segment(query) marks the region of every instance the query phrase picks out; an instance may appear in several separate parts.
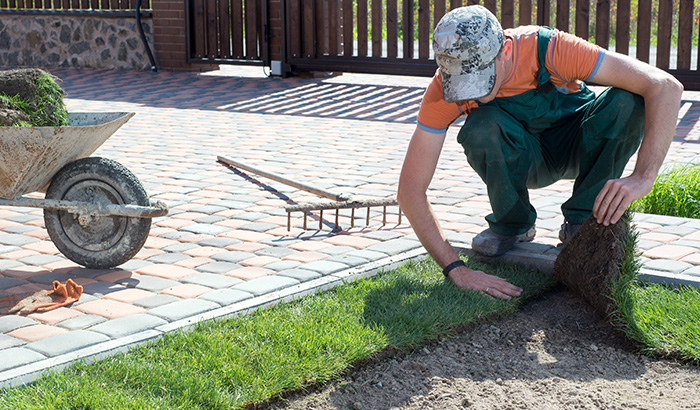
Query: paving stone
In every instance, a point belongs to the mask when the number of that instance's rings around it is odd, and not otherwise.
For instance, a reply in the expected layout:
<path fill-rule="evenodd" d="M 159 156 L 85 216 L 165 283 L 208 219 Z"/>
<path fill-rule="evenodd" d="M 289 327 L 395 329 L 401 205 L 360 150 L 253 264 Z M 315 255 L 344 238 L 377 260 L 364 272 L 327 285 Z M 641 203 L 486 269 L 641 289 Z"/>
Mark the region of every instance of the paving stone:
<path fill-rule="evenodd" d="M 234 219 L 238 219 L 250 221 L 256 221 L 260 219 L 268 217 L 269 215 L 265 213 L 255 212 L 247 212 L 240 214 L 236 215 Z M 257 198 L 256 201 L 260 200 L 260 198 Z M 250 203 L 246 207 L 250 207 Z"/>
<path fill-rule="evenodd" d="M 332 256 L 344 254 L 355 251 L 357 249 L 349 246 L 343 246 L 337 245 L 339 246 L 331 246 L 320 250 L 318 251 Z"/>
<path fill-rule="evenodd" d="M 194 224 L 179 228 L 185 231 L 190 232 L 197 234 L 203 234 L 210 235 L 214 236 L 232 230 L 232 228 L 222 226 L 218 225 L 206 224 L 198 224 Z"/>
<path fill-rule="evenodd" d="M 17 234 L 7 234 L 5 235 L 0 235 L 0 244 L 12 246 L 20 246 L 41 241 L 40 239 L 23 235 Z"/>
<path fill-rule="evenodd" d="M 76 330 L 85 329 L 95 325 L 106 321 L 106 318 L 98 315 L 90 314 L 84 314 L 63 321 L 58 323 L 57 322 L 57 326 L 70 330 Z"/>
<path fill-rule="evenodd" d="M 190 256 L 177 253 L 172 253 L 168 252 L 168 253 L 158 255 L 151 257 L 147 259 L 149 262 L 153 262 L 155 264 L 173 264 L 180 261 L 191 258 Z"/>
<path fill-rule="evenodd" d="M 372 251 L 383 252 L 390 255 L 396 255 L 410 250 L 415 249 L 421 246 L 420 242 L 401 238 L 402 239 L 394 239 L 384 242 L 373 245 L 367 248 L 367 249 Z"/>
<path fill-rule="evenodd" d="M 644 222 L 651 223 L 668 226 L 676 226 L 680 225 L 685 222 L 685 219 L 676 217 L 660 215 L 649 215 L 643 219 Z"/>
<path fill-rule="evenodd" d="M 255 232 L 265 232 L 274 229 L 279 228 L 279 225 L 268 223 L 257 222 L 255 223 L 251 223 L 239 226 L 238 229 L 247 230 Z"/>
<path fill-rule="evenodd" d="M 17 286 L 18 286 L 30 283 L 24 280 L 12 277 L 0 277 L 0 290 L 8 289 Z"/>
<path fill-rule="evenodd" d="M 89 294 L 85 292 L 84 291 L 79 300 L 70 305 L 72 307 L 76 307 L 84 303 L 90 302 L 98 299 L 99 297 L 94 296 Z"/>
<path fill-rule="evenodd" d="M 370 261 L 374 261 L 378 260 L 387 256 L 386 253 L 382 252 L 373 251 L 365 249 L 360 250 L 354 250 L 347 253 L 348 256 L 357 257 L 365 259 Z"/>
<path fill-rule="evenodd" d="M 198 271 L 212 273 L 217 273 L 222 274 L 239 268 L 242 266 L 235 263 L 225 262 L 214 262 L 212 263 L 208 263 L 203 265 L 199 265 L 197 268 Z"/>
<path fill-rule="evenodd" d="M 639 248 L 643 250 L 646 250 L 661 246 L 664 244 L 660 242 L 647 240 L 639 239 L 637 242 L 638 249 Z"/>
<path fill-rule="evenodd" d="M 162 294 L 138 300 L 133 303 L 134 305 L 142 307 L 146 309 L 151 309 L 156 307 L 165 305 L 179 301 L 181 299 L 175 296 Z"/>
<path fill-rule="evenodd" d="M 90 328 L 89 330 L 95 332 L 103 334 L 114 339 L 126 336 L 156 327 L 167 323 L 165 320 L 149 314 L 134 314 L 132 315 L 118 318 L 101 323 Z"/>
<path fill-rule="evenodd" d="M 274 275 L 260 277 L 237 285 L 231 289 L 242 291 L 256 295 L 261 295 L 299 284 L 299 281 L 290 277 Z"/>
<path fill-rule="evenodd" d="M 179 244 L 170 245 L 166 247 L 163 248 L 164 251 L 171 252 L 175 253 L 184 252 L 191 249 L 199 247 L 199 245 L 192 243 L 177 243 Z"/>
<path fill-rule="evenodd" d="M 28 265 L 37 266 L 42 266 L 50 264 L 56 262 L 66 260 L 63 257 L 54 255 L 38 254 L 40 255 L 34 255 L 26 257 L 20 259 L 18 261 Z"/>
<path fill-rule="evenodd" d="M 245 209 L 250 208 L 253 202 L 258 200 L 259 202 L 260 198 L 255 198 L 255 200 L 251 200 L 250 202 L 246 202 L 237 200 L 223 200 L 212 202 L 212 205 L 221 206 L 230 209 Z"/>
<path fill-rule="evenodd" d="M 669 245 L 682 246 L 684 246 L 696 248 L 700 248 L 700 241 L 679 240 L 678 241 L 674 241 L 669 243 Z"/>
<path fill-rule="evenodd" d="M 197 299 L 201 299 L 212 302 L 216 303 L 222 306 L 227 306 L 253 297 L 253 294 L 239 290 L 233 289 L 217 289 L 199 296 Z"/>
<path fill-rule="evenodd" d="M 674 273 L 680 273 L 688 269 L 694 267 L 691 264 L 679 261 L 657 259 L 646 261 L 643 265 L 644 268 L 660 271 Z"/>
<path fill-rule="evenodd" d="M 18 246 L 0 246 L 0 254 L 22 250 L 22 248 Z M 0 260 L 0 269 L 3 269 L 5 264 L 13 262 L 14 261 L 8 260 Z"/>
<path fill-rule="evenodd" d="M 151 262 L 144 260 L 132 259 L 119 266 L 121 269 L 129 271 L 135 271 L 142 268 L 152 265 L 153 265 L 153 262 Z"/>
<path fill-rule="evenodd" d="M 211 259 L 221 262 L 237 263 L 243 260 L 248 259 L 254 256 L 254 254 L 248 252 L 236 251 L 225 251 L 227 252 L 222 252 L 211 256 Z"/>
<path fill-rule="evenodd" d="M 215 289 L 226 288 L 237 285 L 243 281 L 240 279 L 220 274 L 206 273 L 199 273 L 197 274 L 190 275 L 180 280 L 183 283 L 189 283 L 204 286 Z"/>
<path fill-rule="evenodd" d="M 76 277 L 63 272 L 50 272 L 44 274 L 36 275 L 31 277 L 31 282 L 43 284 L 47 285 L 51 285 L 54 281 L 58 281 L 62 283 L 65 283 L 67 279 Z"/>
<path fill-rule="evenodd" d="M 85 330 L 77 330 L 45 338 L 28 344 L 25 347 L 50 357 L 56 356 L 77 350 L 89 346 L 95 345 L 99 343 L 109 341 L 108 337 L 98 333 Z"/>
<path fill-rule="evenodd" d="M 25 344 L 27 342 L 26 341 L 7 335 L 4 334 L 0 334 L 0 351 L 11 348 L 20 346 Z"/>
<path fill-rule="evenodd" d="M 176 240 L 180 240 L 184 238 L 190 237 L 194 235 L 195 234 L 191 232 L 175 231 L 174 232 L 170 232 L 165 234 L 160 235 L 159 237 L 166 239 Z"/>
<path fill-rule="evenodd" d="M 210 215 L 212 216 L 208 216 L 200 218 L 194 219 L 193 221 L 199 224 L 214 224 L 221 221 L 225 220 L 227 219 L 221 216 Z"/>
<path fill-rule="evenodd" d="M 683 270 L 683 274 L 695 276 L 699 276 L 700 278 L 700 266 L 694 266 L 684 271 Z"/>
<path fill-rule="evenodd" d="M 278 258 L 280 259 L 284 257 L 298 252 L 297 250 L 280 247 L 270 247 L 268 248 L 261 249 L 253 253 L 259 256 L 268 256 Z"/>
<path fill-rule="evenodd" d="M 126 278 L 118 281 L 118 283 L 128 287 L 141 289 L 153 292 L 157 292 L 170 287 L 177 286 L 180 282 L 148 275 L 133 274 L 130 278 Z"/>
<path fill-rule="evenodd" d="M 0 351 L 0 371 L 4 371 L 23 365 L 39 361 L 47 357 L 35 351 L 28 349 L 25 347 L 16 347 L 3 350 Z"/>
<path fill-rule="evenodd" d="M 97 296 L 103 296 L 108 294 L 126 289 L 126 286 L 118 283 L 104 282 L 99 281 L 99 282 L 90 283 L 83 286 L 83 292 L 90 295 Z"/>
<path fill-rule="evenodd" d="M 17 225 L 17 226 L 8 227 L 1 230 L 7 233 L 18 234 L 23 234 L 23 233 L 37 230 L 36 226 Z"/>
<path fill-rule="evenodd" d="M 266 238 L 258 242 L 261 244 L 267 245 L 273 247 L 288 247 L 291 245 L 305 241 L 303 240 L 290 237 L 286 237 L 272 236 L 273 237 Z"/>
<path fill-rule="evenodd" d="M 682 236 L 689 235 L 698 230 L 696 228 L 682 225 L 678 226 L 674 225 L 675 226 L 663 226 L 654 230 L 653 233 L 665 233 Z"/>
<path fill-rule="evenodd" d="M 327 275 L 338 272 L 343 270 L 348 269 L 349 266 L 342 263 L 336 262 L 330 262 L 327 260 L 322 260 L 318 261 L 314 261 L 303 265 L 303 269 L 312 271 L 317 272 L 323 275 Z"/>
<path fill-rule="evenodd" d="M 154 308 L 149 310 L 147 313 L 154 315 L 169 321 L 173 321 L 192 316 L 215 309 L 220 307 L 219 304 L 201 299 L 187 299 L 185 300 L 181 300 Z"/>
<path fill-rule="evenodd" d="M 364 238 L 376 239 L 377 240 L 386 241 L 402 237 L 404 235 L 398 232 L 388 231 L 372 231 L 361 236 Z"/>
<path fill-rule="evenodd" d="M 324 262 L 335 262 L 343 264 L 349 266 L 347 267 L 354 266 L 360 266 L 368 262 L 366 259 L 354 256 L 347 255 L 346 253 L 342 255 L 336 255 L 324 260 Z"/>
<path fill-rule="evenodd" d="M 301 268 L 294 269 L 289 269 L 280 271 L 275 275 L 289 277 L 297 280 L 300 282 L 304 282 L 321 277 L 323 276 L 320 273 Z"/>
<path fill-rule="evenodd" d="M 209 215 L 217 213 L 228 209 L 228 207 L 219 206 L 211 205 L 204 205 L 206 206 L 202 206 L 191 209 L 190 211 L 195 212 L 204 213 Z"/>
<path fill-rule="evenodd" d="M 36 325 L 38 322 L 33 319 L 24 316 L 10 315 L 2 315 L 0 318 L 0 333 L 7 333 L 19 328 L 32 325 Z"/>
<path fill-rule="evenodd" d="M 203 246 L 207 246 L 224 248 L 227 246 L 235 244 L 242 243 L 242 241 L 237 239 L 232 238 L 218 237 L 214 237 L 202 241 L 197 244 Z"/>
<path fill-rule="evenodd" d="M 282 260 L 264 265 L 264 268 L 272 270 L 277 272 L 279 271 L 296 268 L 303 263 L 291 260 Z"/>
<path fill-rule="evenodd" d="M 20 223 L 25 223 L 41 219 L 41 217 L 32 215 L 17 215 L 19 216 L 9 217 L 11 218 L 6 218 L 6 220 L 15 222 Z M 36 229 L 36 227 L 33 228 Z"/>

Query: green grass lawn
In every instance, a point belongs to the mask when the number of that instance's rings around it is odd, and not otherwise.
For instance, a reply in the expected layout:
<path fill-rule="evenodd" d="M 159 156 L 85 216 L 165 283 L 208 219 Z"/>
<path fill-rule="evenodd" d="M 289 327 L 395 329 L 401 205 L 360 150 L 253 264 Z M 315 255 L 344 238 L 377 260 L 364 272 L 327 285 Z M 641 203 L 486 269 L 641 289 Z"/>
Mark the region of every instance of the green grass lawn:
<path fill-rule="evenodd" d="M 527 299 L 540 295 L 555 283 L 551 276 L 519 265 L 484 265 L 468 260 L 470 266 L 504 277 L 525 290 L 524 296 L 508 301 L 494 300 L 474 291 L 461 291 L 446 281 L 437 265 L 430 260 L 411 263 L 373 278 L 359 280 L 318 294 L 233 319 L 199 323 L 193 331 L 168 334 L 158 341 L 92 364 L 76 363 L 65 371 L 44 376 L 30 386 L 0 391 L 0 409 L 229 409 L 266 401 L 282 393 L 329 381 L 352 369 L 353 365 L 375 357 L 388 349 L 407 350 L 465 329 L 469 325 L 513 312 Z"/>
<path fill-rule="evenodd" d="M 675 216 L 696 219 L 700 218 L 700 164 L 683 164 L 674 166 L 659 175 L 651 192 L 646 196 L 636 201 L 631 205 L 631 209 L 636 212 L 661 215 Z"/>

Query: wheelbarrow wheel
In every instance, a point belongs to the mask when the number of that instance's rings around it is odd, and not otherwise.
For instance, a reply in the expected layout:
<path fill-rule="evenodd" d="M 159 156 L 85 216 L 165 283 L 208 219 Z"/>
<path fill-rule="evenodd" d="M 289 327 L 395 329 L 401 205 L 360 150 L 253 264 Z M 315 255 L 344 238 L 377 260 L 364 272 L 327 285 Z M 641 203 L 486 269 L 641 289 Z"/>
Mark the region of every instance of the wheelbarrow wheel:
<path fill-rule="evenodd" d="M 117 266 L 131 259 L 141 248 L 148 237 L 152 219 L 117 216 L 96 216 L 87 221 L 79 221 L 78 214 L 68 212 L 44 209 L 44 219 L 46 228 L 51 239 L 64 256 L 81 265 L 91 268 L 109 268 Z M 61 169 L 53 179 L 46 193 L 46 198 L 61 200 L 108 204 L 127 204 L 149 206 L 149 199 L 141 183 L 127 168 L 115 161 L 105 158 L 89 157 L 74 161 Z"/>

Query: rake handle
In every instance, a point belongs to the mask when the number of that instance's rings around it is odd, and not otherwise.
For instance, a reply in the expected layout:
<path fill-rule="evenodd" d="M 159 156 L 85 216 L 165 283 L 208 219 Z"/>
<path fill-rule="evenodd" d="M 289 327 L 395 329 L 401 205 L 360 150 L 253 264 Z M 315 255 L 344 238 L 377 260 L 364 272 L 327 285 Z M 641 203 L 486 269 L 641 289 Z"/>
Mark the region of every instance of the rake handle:
<path fill-rule="evenodd" d="M 322 197 L 336 201 L 348 201 L 351 196 L 344 194 L 338 194 L 316 187 L 295 181 L 292 180 L 278 174 L 268 171 L 222 156 L 217 156 L 218 161 L 225 163 L 229 165 L 267 178 L 299 189 Z"/>

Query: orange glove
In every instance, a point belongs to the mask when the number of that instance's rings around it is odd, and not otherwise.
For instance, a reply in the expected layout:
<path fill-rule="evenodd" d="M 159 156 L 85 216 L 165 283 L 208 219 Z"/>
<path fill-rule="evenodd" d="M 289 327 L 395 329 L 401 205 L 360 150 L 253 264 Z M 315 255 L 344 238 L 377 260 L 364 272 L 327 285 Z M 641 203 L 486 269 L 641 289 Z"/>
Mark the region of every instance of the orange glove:
<path fill-rule="evenodd" d="M 53 281 L 53 290 L 49 291 L 45 290 L 37 292 L 21 300 L 13 307 L 9 311 L 9 313 L 26 314 L 34 312 L 45 312 L 67 305 L 76 301 L 81 297 L 83 289 L 80 285 L 76 284 L 72 279 L 68 279 L 65 285 L 57 281 Z"/>

